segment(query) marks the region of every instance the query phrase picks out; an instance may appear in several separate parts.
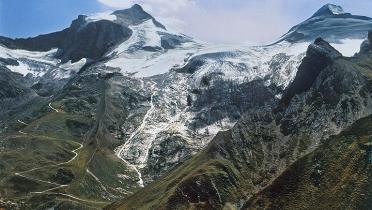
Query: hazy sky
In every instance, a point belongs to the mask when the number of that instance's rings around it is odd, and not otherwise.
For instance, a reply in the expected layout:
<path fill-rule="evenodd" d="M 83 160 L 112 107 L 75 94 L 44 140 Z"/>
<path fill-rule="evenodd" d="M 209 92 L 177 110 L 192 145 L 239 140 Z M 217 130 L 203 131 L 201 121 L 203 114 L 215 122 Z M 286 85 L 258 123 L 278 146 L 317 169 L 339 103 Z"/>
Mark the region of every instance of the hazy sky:
<path fill-rule="evenodd" d="M 70 22 L 80 14 L 90 14 L 126 8 L 135 3 L 139 3 L 151 14 L 168 27 L 204 41 L 220 43 L 244 43 L 265 44 L 275 40 L 287 31 L 294 25 L 308 18 L 324 4 L 331 3 L 340 5 L 348 12 L 372 17 L 372 0 L 335 0 L 331 1 L 323 0 L 0 0 L 0 35 L 14 37 L 27 37 L 59 30 L 69 26 Z"/>

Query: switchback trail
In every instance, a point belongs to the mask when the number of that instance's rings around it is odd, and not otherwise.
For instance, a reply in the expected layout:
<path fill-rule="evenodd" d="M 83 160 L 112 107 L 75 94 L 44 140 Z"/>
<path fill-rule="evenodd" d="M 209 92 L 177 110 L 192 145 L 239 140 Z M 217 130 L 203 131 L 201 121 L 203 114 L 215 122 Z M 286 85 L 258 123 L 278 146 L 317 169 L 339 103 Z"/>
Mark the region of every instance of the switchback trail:
<path fill-rule="evenodd" d="M 17 176 L 19 176 L 33 181 L 40 182 L 45 184 L 54 185 L 54 187 L 41 191 L 34 191 L 29 193 L 34 194 L 47 194 L 64 196 L 79 201 L 81 201 L 89 203 L 103 204 L 107 204 L 107 202 L 103 202 L 87 200 L 68 194 L 63 193 L 59 193 L 49 192 L 51 191 L 70 186 L 68 185 L 64 185 L 53 182 L 48 181 L 35 178 L 26 175 L 27 173 L 38 170 L 48 168 L 52 168 L 71 163 L 73 161 L 79 156 L 78 151 L 82 149 L 84 145 L 76 142 L 79 146 L 79 147 L 71 151 L 74 155 L 72 158 L 65 162 L 60 163 L 56 164 L 39 167 L 33 168 L 26 171 L 18 172 L 13 173 Z"/>

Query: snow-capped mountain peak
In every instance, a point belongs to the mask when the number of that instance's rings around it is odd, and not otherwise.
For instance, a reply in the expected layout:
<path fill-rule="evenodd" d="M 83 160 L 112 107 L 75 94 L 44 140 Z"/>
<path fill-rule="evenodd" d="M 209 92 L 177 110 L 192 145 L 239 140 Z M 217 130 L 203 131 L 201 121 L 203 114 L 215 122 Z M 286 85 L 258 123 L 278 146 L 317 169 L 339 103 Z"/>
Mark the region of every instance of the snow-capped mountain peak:
<path fill-rule="evenodd" d="M 341 6 L 336 5 L 332 4 L 327 4 L 323 6 L 311 17 L 324 16 L 331 15 L 335 15 L 346 14 L 346 13 Z"/>
<path fill-rule="evenodd" d="M 114 11 L 101 12 L 93 14 L 87 15 L 83 15 L 83 18 L 86 24 L 87 23 L 94 22 L 102 20 L 107 20 L 118 24 L 124 26 L 122 27 L 127 27 L 140 24 L 148 20 L 153 20 L 154 23 L 159 27 L 164 29 L 166 28 L 153 17 L 148 13 L 138 4 L 134 4 L 133 6 L 127 9 L 118 10 Z"/>
<path fill-rule="evenodd" d="M 371 30 L 372 26 L 372 19 L 368 17 L 364 16 L 356 15 L 349 13 L 345 12 L 341 6 L 331 4 L 327 4 L 322 7 L 316 12 L 310 18 L 295 26 L 291 28 L 287 34 L 280 38 L 278 42 L 285 40 L 291 42 L 297 42 L 310 41 L 314 40 L 319 37 L 321 37 L 329 42 L 334 43 L 339 43 L 347 39 L 354 40 L 358 40 L 358 46 L 366 35 L 367 31 Z"/>
<path fill-rule="evenodd" d="M 161 28 L 166 29 L 164 25 L 163 25 L 159 22 L 152 16 L 144 10 L 143 9 L 140 5 L 136 4 L 135 4 L 130 8 L 121 10 L 117 10 L 111 14 L 114 15 L 118 18 L 114 22 L 127 27 L 133 25 L 137 25 L 142 23 L 145 21 L 152 19 L 155 25 Z"/>

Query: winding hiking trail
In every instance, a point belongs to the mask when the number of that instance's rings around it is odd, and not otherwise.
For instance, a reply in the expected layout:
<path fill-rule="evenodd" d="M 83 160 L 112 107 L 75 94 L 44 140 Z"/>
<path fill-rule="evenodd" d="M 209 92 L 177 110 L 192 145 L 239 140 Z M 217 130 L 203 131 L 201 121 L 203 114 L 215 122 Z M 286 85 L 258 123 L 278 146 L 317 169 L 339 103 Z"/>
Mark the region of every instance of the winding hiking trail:
<path fill-rule="evenodd" d="M 23 177 L 28 179 L 45 183 L 54 185 L 63 186 L 69 186 L 67 185 L 61 185 L 57 183 L 46 181 L 30 177 L 23 175 L 23 174 L 27 173 L 41 169 L 48 168 L 50 168 L 58 166 L 67 164 L 74 160 L 75 160 L 78 155 L 77 151 L 81 149 L 83 146 L 82 144 L 75 142 L 80 145 L 79 146 L 78 148 L 71 151 L 73 154 L 74 152 L 74 157 L 69 160 L 68 161 L 56 164 L 39 167 L 20 172 L 16 172 L 15 175 Z"/>
<path fill-rule="evenodd" d="M 17 122 L 23 125 L 26 125 L 27 127 L 28 124 L 20 120 L 17 120 Z M 27 133 L 22 131 L 23 130 L 20 130 L 17 132 L 23 135 L 29 135 Z"/>
<path fill-rule="evenodd" d="M 16 121 L 24 125 L 28 125 L 28 124 L 20 120 L 18 120 Z"/>
<path fill-rule="evenodd" d="M 53 107 L 51 106 L 51 102 L 48 104 L 49 108 L 50 108 L 54 111 L 58 113 L 59 111 Z M 23 125 L 27 125 L 25 126 L 30 125 L 26 123 L 21 120 L 18 119 L 17 122 Z M 20 130 L 17 132 L 23 135 L 28 135 L 28 133 L 24 132 L 21 130 Z"/>
<path fill-rule="evenodd" d="M 42 191 L 34 191 L 29 193 L 32 194 L 42 194 L 46 193 L 50 194 L 63 196 L 68 197 L 74 199 L 78 201 L 84 201 L 82 202 L 101 204 L 107 204 L 107 202 L 103 202 L 87 200 L 68 194 L 63 193 L 59 193 L 49 192 L 51 191 L 70 186 L 68 185 L 64 185 L 57 183 L 39 179 L 29 176 L 26 175 L 27 173 L 42 169 L 48 168 L 52 168 L 68 164 L 75 160 L 79 155 L 78 151 L 82 149 L 85 146 L 82 144 L 77 142 L 73 142 L 79 145 L 79 147 L 71 151 L 74 155 L 72 158 L 67 161 L 55 164 L 44 166 L 33 168 L 25 171 L 19 172 L 17 172 L 13 173 L 17 176 L 19 176 L 33 181 L 56 186 Z M 53 110 L 58 113 L 59 111 L 51 106 L 51 103 L 49 103 L 49 107 Z M 20 120 L 16 121 L 24 125 L 28 125 L 28 124 Z M 21 130 L 20 129 L 18 132 L 24 135 L 29 135 Z M 87 171 L 89 171 L 88 168 Z"/>
<path fill-rule="evenodd" d="M 59 111 L 53 107 L 52 107 L 51 103 L 48 104 L 49 108 L 50 108 L 56 112 L 58 113 Z"/>
<path fill-rule="evenodd" d="M 54 167 L 66 164 L 74 160 L 78 155 L 78 154 L 76 151 L 80 150 L 83 146 L 84 145 L 77 143 L 80 145 L 77 149 L 70 151 L 74 153 L 74 157 L 69 160 L 68 161 L 56 164 L 39 167 L 30 169 L 25 171 L 19 172 L 15 172 L 15 175 L 26 178 L 31 180 L 48 184 L 55 185 L 59 187 L 64 187 L 68 185 L 63 185 L 56 183 L 48 181 L 42 180 L 24 175 L 24 174 L 41 169 Z M 33 193 L 42 193 L 40 192 L 30 192 Z M 50 191 L 52 188 L 50 189 L 44 191 Z M 55 188 L 55 187 L 53 188 L 54 190 Z"/>
<path fill-rule="evenodd" d="M 26 174 L 33 171 L 40 170 L 38 169 L 53 168 L 59 166 L 68 164 L 73 161 L 79 156 L 78 151 L 82 149 L 84 145 L 76 142 L 75 143 L 79 144 L 79 147 L 71 151 L 74 155 L 72 158 L 65 162 L 60 163 L 56 164 L 39 167 L 20 172 L 16 172 L 15 175 L 18 176 L 31 180 L 51 185 L 55 185 L 56 186 L 42 191 L 34 191 L 29 193 L 34 194 L 42 194 L 46 193 L 55 195 L 59 195 L 71 198 L 80 201 L 91 203 L 103 204 L 107 204 L 107 202 L 103 202 L 87 200 L 68 194 L 62 193 L 57 193 L 49 192 L 57 189 L 67 187 L 70 185 L 64 185 L 53 182 L 43 180 L 35 178 L 25 175 Z"/>

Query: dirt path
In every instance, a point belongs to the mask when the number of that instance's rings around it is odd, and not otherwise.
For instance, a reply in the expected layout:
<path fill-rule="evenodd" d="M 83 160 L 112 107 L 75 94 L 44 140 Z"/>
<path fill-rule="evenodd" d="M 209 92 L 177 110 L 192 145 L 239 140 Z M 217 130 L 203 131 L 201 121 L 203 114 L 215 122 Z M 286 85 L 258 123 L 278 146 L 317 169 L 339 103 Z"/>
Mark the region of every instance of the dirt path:
<path fill-rule="evenodd" d="M 51 191 L 70 186 L 68 185 L 64 185 L 57 183 L 43 180 L 31 177 L 26 175 L 27 173 L 38 170 L 47 168 L 51 168 L 63 165 L 65 165 L 73 161 L 79 156 L 78 151 L 82 149 L 84 145 L 76 142 L 79 146 L 79 147 L 71 151 L 74 155 L 72 158 L 65 162 L 60 163 L 56 164 L 39 167 L 33 168 L 26 171 L 19 172 L 13 173 L 17 176 L 19 176 L 30 180 L 47 184 L 51 185 L 55 185 L 56 186 L 42 191 L 34 191 L 29 193 L 34 194 L 45 194 L 43 193 L 58 195 L 63 196 L 74 199 L 74 200 L 81 201 L 89 203 L 103 204 L 107 204 L 109 202 L 103 202 L 86 200 L 69 194 L 59 193 L 54 193 L 49 191 Z"/>
<path fill-rule="evenodd" d="M 53 110 L 58 113 L 59 111 L 50 105 L 52 104 L 50 103 L 47 105 Z"/>

